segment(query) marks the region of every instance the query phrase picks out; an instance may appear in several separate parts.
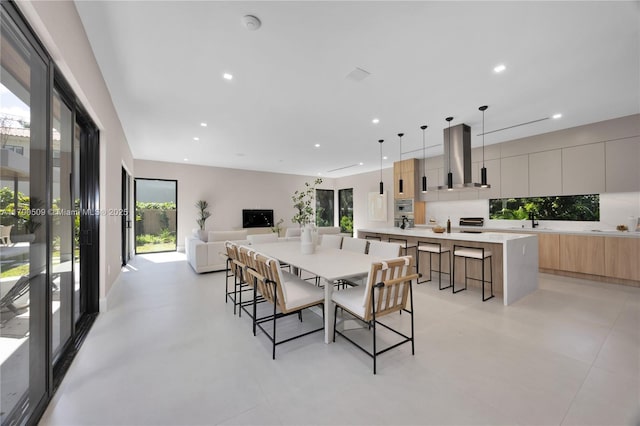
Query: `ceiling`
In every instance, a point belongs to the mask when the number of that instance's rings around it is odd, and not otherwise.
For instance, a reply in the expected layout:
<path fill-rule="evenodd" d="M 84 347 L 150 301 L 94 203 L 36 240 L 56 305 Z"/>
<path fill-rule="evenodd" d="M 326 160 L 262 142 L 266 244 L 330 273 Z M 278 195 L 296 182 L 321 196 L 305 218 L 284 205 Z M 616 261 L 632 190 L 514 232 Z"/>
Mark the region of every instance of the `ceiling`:
<path fill-rule="evenodd" d="M 384 139 L 385 169 L 400 158 L 398 135 L 401 131 L 403 157 L 422 157 L 422 125 L 426 123 L 427 156 L 442 155 L 442 130 L 448 125 L 444 117 L 453 116 L 452 126 L 463 122 L 472 127 L 472 146 L 482 145 L 482 114 L 477 108 L 486 103 L 485 132 L 537 120 L 541 121 L 485 135 L 486 145 L 633 114 L 640 113 L 640 2 L 382 2 L 300 1 L 296 2 L 142 1 L 76 1 L 76 6 L 119 115 L 134 158 L 296 174 L 339 177 L 380 169 L 379 139 Z M 247 13 L 259 17 L 262 27 L 250 32 L 241 21 Z M 371 74 L 359 82 L 347 76 L 358 67 Z M 493 70 L 498 63 L 507 67 L 501 74 Z M 223 79 L 224 72 L 234 75 L 232 80 Z M 561 112 L 561 119 L 548 118 Z"/>

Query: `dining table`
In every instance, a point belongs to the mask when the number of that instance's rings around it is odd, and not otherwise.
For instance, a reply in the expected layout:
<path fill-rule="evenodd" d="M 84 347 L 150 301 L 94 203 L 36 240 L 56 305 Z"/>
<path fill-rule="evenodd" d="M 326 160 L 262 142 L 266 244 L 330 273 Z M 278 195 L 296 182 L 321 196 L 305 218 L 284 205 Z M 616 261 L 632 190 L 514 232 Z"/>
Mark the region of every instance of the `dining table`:
<path fill-rule="evenodd" d="M 333 335 L 333 309 L 332 294 L 335 281 L 360 275 L 365 276 L 369 273 L 372 262 L 384 260 L 362 253 L 316 245 L 314 253 L 308 254 L 302 254 L 300 241 L 279 241 L 277 242 L 252 244 L 251 248 L 264 255 L 275 258 L 282 262 L 321 278 L 324 282 L 324 299 L 325 343 L 330 343 Z"/>

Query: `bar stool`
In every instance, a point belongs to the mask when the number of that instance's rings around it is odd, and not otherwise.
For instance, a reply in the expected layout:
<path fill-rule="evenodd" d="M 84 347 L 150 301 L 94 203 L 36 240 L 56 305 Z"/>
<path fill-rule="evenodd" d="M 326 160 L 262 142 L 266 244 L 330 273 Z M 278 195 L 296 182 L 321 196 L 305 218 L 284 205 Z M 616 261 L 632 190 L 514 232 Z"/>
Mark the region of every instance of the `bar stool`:
<path fill-rule="evenodd" d="M 381 241 L 381 237 L 377 235 L 367 235 L 366 234 L 365 239 L 370 240 L 374 240 Z"/>
<path fill-rule="evenodd" d="M 435 243 L 423 241 L 418 241 L 417 246 L 417 260 L 416 262 L 419 274 L 420 253 L 429 253 L 429 279 L 421 281 L 419 280 L 416 282 L 419 284 L 431 281 L 431 272 L 437 271 L 439 275 L 439 290 L 443 290 L 452 287 L 451 267 L 452 263 L 451 256 L 451 252 L 449 248 L 444 247 L 439 243 Z M 449 269 L 449 272 L 442 272 L 442 254 L 447 253 Z M 432 255 L 437 254 L 439 259 L 438 266 L 439 266 L 438 270 L 432 269 Z M 449 285 L 445 287 L 442 287 L 441 274 L 449 275 Z"/>
<path fill-rule="evenodd" d="M 415 249 L 417 246 L 417 244 L 412 244 L 408 243 L 407 239 L 389 237 L 388 240 L 390 242 L 397 242 L 401 243 L 402 256 L 403 255 L 408 255 L 408 250 L 411 249 Z M 416 259 L 417 257 L 417 250 L 416 252 Z"/>
<path fill-rule="evenodd" d="M 454 263 L 453 272 L 452 292 L 456 293 L 467 289 L 467 281 L 468 279 L 482 282 L 482 300 L 486 301 L 494 297 L 493 291 L 492 272 L 492 252 L 483 248 L 454 245 L 453 252 L 453 259 Z M 464 258 L 465 264 L 465 285 L 463 289 L 455 290 L 455 257 L 460 257 Z M 481 279 L 470 277 L 467 274 L 467 259 L 480 260 L 482 264 L 482 275 Z M 488 257 L 489 261 L 489 267 L 491 275 L 491 280 L 485 282 L 485 261 Z M 491 294 L 489 297 L 485 298 L 485 283 L 490 283 Z"/>

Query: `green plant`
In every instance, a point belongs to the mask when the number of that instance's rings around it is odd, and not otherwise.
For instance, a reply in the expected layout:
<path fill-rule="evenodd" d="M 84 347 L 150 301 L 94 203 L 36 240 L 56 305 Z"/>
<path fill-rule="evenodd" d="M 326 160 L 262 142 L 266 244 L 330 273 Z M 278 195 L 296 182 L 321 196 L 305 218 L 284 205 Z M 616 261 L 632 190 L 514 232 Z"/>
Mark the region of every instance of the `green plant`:
<path fill-rule="evenodd" d="M 341 232 L 349 233 L 353 234 L 353 220 L 351 217 L 347 216 L 342 216 L 340 220 L 340 224 Z"/>
<path fill-rule="evenodd" d="M 282 228 L 280 225 L 283 223 L 283 219 L 282 218 L 272 227 L 271 228 L 272 232 L 278 234 L 276 235 L 280 235 L 280 232 Z"/>
<path fill-rule="evenodd" d="M 211 216 L 211 213 L 207 210 L 209 207 L 208 201 L 204 200 L 198 200 L 195 204 L 195 205 L 199 210 L 199 216 L 197 220 L 196 221 L 198 224 L 201 230 L 204 230 L 206 220 Z"/>
<path fill-rule="evenodd" d="M 323 182 L 321 178 L 317 178 L 313 183 L 305 182 L 305 189 L 301 191 L 296 190 L 292 196 L 293 206 L 298 212 L 293 216 L 292 221 L 293 223 L 297 223 L 303 226 L 314 222 L 314 209 L 313 209 L 315 197 L 315 187 Z"/>

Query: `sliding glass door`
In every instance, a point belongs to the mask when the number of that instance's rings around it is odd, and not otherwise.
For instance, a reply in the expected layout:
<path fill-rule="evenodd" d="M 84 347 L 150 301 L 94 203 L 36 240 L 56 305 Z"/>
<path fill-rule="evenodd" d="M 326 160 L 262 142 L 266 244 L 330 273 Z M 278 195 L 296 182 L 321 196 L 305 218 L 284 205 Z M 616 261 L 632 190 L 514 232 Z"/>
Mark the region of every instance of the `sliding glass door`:
<path fill-rule="evenodd" d="M 50 130 L 47 124 L 47 89 L 49 76 L 47 63 L 44 56 L 38 52 L 3 7 L 1 16 L 0 59 L 0 102 L 2 109 L 0 116 L 1 205 L 2 243 L 0 247 L 1 272 L 0 277 L 0 407 L 0 421 L 3 425 L 10 419 L 16 419 L 31 411 L 46 397 L 48 381 L 47 351 L 49 334 L 47 330 L 50 301 L 47 279 L 48 274 L 46 210 L 47 188 L 47 134 Z"/>

